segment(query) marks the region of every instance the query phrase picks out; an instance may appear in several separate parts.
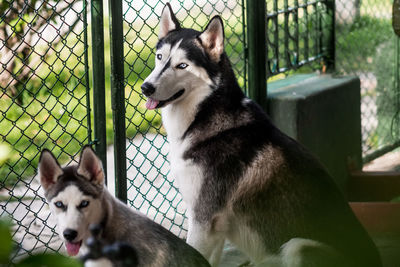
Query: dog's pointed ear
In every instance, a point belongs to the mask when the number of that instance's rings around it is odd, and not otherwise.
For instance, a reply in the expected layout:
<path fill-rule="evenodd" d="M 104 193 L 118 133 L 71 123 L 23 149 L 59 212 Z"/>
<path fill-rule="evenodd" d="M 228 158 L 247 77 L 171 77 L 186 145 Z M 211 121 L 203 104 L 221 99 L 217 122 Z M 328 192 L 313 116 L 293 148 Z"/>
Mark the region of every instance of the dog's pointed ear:
<path fill-rule="evenodd" d="M 59 176 L 63 174 L 63 173 L 62 169 L 54 156 L 49 150 L 45 149 L 44 149 L 41 154 L 39 161 L 39 173 L 40 183 L 46 192 L 49 188 L 50 188 L 56 183 Z"/>
<path fill-rule="evenodd" d="M 80 175 L 86 178 L 91 182 L 98 185 L 104 185 L 105 174 L 104 173 L 101 160 L 99 159 L 93 150 L 90 146 L 85 146 L 82 151 L 81 154 L 80 160 L 77 171 L 78 175 Z"/>
<path fill-rule="evenodd" d="M 213 61 L 219 62 L 221 54 L 224 52 L 224 34 L 223 21 L 219 15 L 213 17 L 209 23 L 204 31 L 200 34 L 198 38 L 199 38 L 203 47 L 209 55 Z"/>
<path fill-rule="evenodd" d="M 163 9 L 160 20 L 160 27 L 159 32 L 158 39 L 161 39 L 167 35 L 170 31 L 180 29 L 180 25 L 177 19 L 173 13 L 172 9 L 169 3 L 166 3 L 165 7 Z"/>

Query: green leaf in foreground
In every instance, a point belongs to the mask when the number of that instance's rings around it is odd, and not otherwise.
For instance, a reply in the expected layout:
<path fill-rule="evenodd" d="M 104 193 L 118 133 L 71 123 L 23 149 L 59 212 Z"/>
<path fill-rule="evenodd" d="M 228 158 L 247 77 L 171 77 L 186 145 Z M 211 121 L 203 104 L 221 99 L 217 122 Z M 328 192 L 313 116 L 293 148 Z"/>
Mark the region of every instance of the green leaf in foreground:
<path fill-rule="evenodd" d="M 396 203 L 400 203 L 400 196 L 396 196 L 398 197 L 394 197 L 390 202 Z"/>
<path fill-rule="evenodd" d="M 7 263 L 9 259 L 9 256 L 11 253 L 13 245 L 12 244 L 12 237 L 10 231 L 10 225 L 11 225 L 8 221 L 2 220 L 0 220 L 0 264 L 5 263 Z"/>
<path fill-rule="evenodd" d="M 82 263 L 76 259 L 68 257 L 58 254 L 42 254 L 38 255 L 34 255 L 24 259 L 14 266 L 19 267 L 55 267 L 53 266 L 62 267 L 82 267 Z"/>

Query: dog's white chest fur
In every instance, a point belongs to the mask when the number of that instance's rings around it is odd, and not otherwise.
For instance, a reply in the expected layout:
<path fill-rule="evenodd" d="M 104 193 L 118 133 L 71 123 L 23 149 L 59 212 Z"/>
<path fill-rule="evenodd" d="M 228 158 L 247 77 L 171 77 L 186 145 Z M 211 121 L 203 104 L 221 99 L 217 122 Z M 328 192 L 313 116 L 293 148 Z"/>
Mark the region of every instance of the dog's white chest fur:
<path fill-rule="evenodd" d="M 190 160 L 186 160 L 183 158 L 183 154 L 188 146 L 187 141 L 180 142 L 176 142 L 172 141 L 170 145 L 170 159 L 171 175 L 176 181 L 181 194 L 189 209 L 194 206 L 202 185 L 203 178 L 203 174 L 201 168 L 200 168 Z"/>
<path fill-rule="evenodd" d="M 210 87 L 206 86 L 205 87 L 197 89 L 199 93 L 188 95 L 185 100 L 165 107 L 162 111 L 163 124 L 167 132 L 168 140 L 170 144 L 170 149 L 169 154 L 171 174 L 178 184 L 180 192 L 190 212 L 191 208 L 194 206 L 202 185 L 203 179 L 203 174 L 201 168 L 195 164 L 189 159 L 184 159 L 184 153 L 190 146 L 190 137 L 182 138 L 185 132 L 194 119 L 198 104 L 208 95 L 211 93 Z"/>
<path fill-rule="evenodd" d="M 179 121 L 174 120 L 169 123 L 166 123 L 166 118 L 170 118 L 170 116 L 165 116 L 163 111 L 164 126 L 167 128 L 166 124 L 175 128 L 168 136 L 168 140 L 170 144 L 169 154 L 170 166 L 171 174 L 177 183 L 180 192 L 189 210 L 194 206 L 200 190 L 202 183 L 202 172 L 200 168 L 189 159 L 184 159 L 184 155 L 185 151 L 189 148 L 190 144 L 188 139 L 183 140 L 174 134 L 179 126 L 174 124 Z M 181 136 L 183 133 L 181 131 Z"/>

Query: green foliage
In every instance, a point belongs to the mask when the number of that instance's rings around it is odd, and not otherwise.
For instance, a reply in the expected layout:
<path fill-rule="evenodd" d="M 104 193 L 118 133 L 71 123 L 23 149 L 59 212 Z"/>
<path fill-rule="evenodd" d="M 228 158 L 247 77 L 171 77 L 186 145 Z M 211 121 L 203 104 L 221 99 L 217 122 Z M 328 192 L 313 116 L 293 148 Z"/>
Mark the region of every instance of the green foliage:
<path fill-rule="evenodd" d="M 376 53 L 380 45 L 388 41 L 392 36 L 391 21 L 387 19 L 380 19 L 367 16 L 361 16 L 350 25 L 345 24 L 341 25 L 337 25 L 336 31 L 341 33 L 341 37 L 337 39 L 337 47 L 341 48 L 337 50 L 337 57 L 336 59 L 339 65 L 338 67 L 345 72 L 351 73 L 353 70 L 368 71 L 372 71 L 374 67 L 374 64 L 380 55 Z"/>
<path fill-rule="evenodd" d="M 400 108 L 398 105 L 398 98 L 396 90 L 395 75 L 395 71 L 398 71 L 395 62 L 396 53 L 395 44 L 395 39 L 394 35 L 392 39 L 380 45 L 376 52 L 376 57 L 374 67 L 374 72 L 377 77 L 377 94 L 376 98 L 378 121 L 378 126 L 376 131 L 379 138 L 376 143 L 377 147 L 381 147 L 394 142 L 398 138 L 399 128 L 399 124 L 392 125 L 393 120 L 396 113 Z"/>
<path fill-rule="evenodd" d="M 62 267 L 81 267 L 82 265 L 77 259 L 71 258 L 58 254 L 39 254 L 41 255 L 36 255 L 30 256 L 15 264 L 15 267 L 55 267 L 53 266 Z"/>
<path fill-rule="evenodd" d="M 395 86 L 394 79 L 394 74 L 396 70 L 395 61 L 395 37 L 391 25 L 391 21 L 389 18 L 375 17 L 368 15 L 362 15 L 350 24 L 338 24 L 336 29 L 337 33 L 336 52 L 336 66 L 339 71 L 346 74 L 365 75 L 362 95 L 364 104 L 368 110 L 370 106 L 377 105 L 378 125 L 376 128 L 368 123 L 363 127 L 364 137 L 364 144 L 368 152 L 377 149 L 393 142 L 391 134 L 391 125 L 394 113 L 400 107 L 396 107 L 396 96 L 394 90 Z M 378 11 L 382 9 L 382 5 L 388 5 L 388 0 L 383 2 L 377 1 L 369 1 L 370 5 L 363 4 L 361 14 L 370 14 L 372 9 Z M 371 123 L 374 119 L 372 114 L 368 114 L 372 111 L 367 111 L 366 116 L 371 116 Z M 376 87 L 374 84 L 372 78 L 376 78 Z"/>
<path fill-rule="evenodd" d="M 55 266 L 60 267 L 81 267 L 82 263 L 76 259 L 68 257 L 58 254 L 40 254 L 36 255 L 28 256 L 18 262 L 13 264 L 13 266 L 18 267 L 51 267 Z M 11 224 L 8 220 L 0 219 L 0 266 L 6 266 L 10 264 L 10 256 L 13 251 L 13 243 L 11 234 L 10 230 Z"/>
<path fill-rule="evenodd" d="M 34 175 L 39 158 L 40 149 L 46 147 L 53 149 L 56 155 L 60 155 L 60 160 L 64 162 L 74 156 L 77 152 L 76 148 L 86 143 L 87 141 L 86 114 L 86 106 L 81 103 L 85 96 L 85 88 L 81 85 L 76 86 L 76 80 L 70 77 L 68 82 L 63 83 L 62 76 L 58 81 L 50 79 L 46 80 L 46 84 L 52 84 L 51 91 L 44 86 L 36 90 L 33 97 L 29 95 L 29 103 L 22 106 L 12 101 L 12 99 L 5 97 L 0 98 L 0 114 L 5 115 L 1 120 L 0 135 L 13 149 L 5 166 L 0 169 L 0 181 L 4 181 L 9 185 L 15 183 L 20 176 L 27 177 Z M 67 90 L 64 88 L 77 88 L 72 92 Z M 31 92 L 29 86 L 27 91 Z M 34 86 L 33 82 L 30 86 Z"/>
<path fill-rule="evenodd" d="M 2 166 L 5 161 L 9 159 L 11 151 L 11 150 L 10 146 L 6 143 L 0 143 L 0 167 Z"/>
<path fill-rule="evenodd" d="M 10 254 L 11 254 L 13 246 L 12 245 L 12 237 L 10 231 L 10 227 L 11 223 L 8 221 L 4 220 L 0 220 L 0 265 L 8 263 Z"/>
<path fill-rule="evenodd" d="M 394 198 L 389 202 L 397 203 L 400 203 L 400 196 L 398 196 Z"/>

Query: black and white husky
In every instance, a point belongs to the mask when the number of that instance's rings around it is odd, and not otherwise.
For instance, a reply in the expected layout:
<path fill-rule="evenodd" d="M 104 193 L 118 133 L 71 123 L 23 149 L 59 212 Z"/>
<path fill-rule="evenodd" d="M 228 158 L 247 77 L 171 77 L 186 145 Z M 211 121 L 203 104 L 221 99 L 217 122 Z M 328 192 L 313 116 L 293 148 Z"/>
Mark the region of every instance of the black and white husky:
<path fill-rule="evenodd" d="M 208 262 L 193 248 L 161 226 L 152 221 L 143 215 L 136 212 L 112 196 L 104 186 L 104 174 L 101 162 L 90 147 L 86 146 L 82 151 L 79 165 L 70 166 L 62 168 L 50 151 L 44 149 L 40 157 L 39 170 L 40 182 L 45 192 L 45 196 L 50 206 L 52 216 L 57 217 L 57 228 L 64 241 L 68 255 L 77 255 L 80 250 L 85 247 L 85 241 L 90 235 L 89 224 L 100 224 L 102 231 L 99 237 L 106 245 L 116 242 L 124 242 L 132 246 L 137 253 L 138 266 L 209 266 Z"/>
<path fill-rule="evenodd" d="M 171 172 L 188 207 L 188 231 L 187 242 L 202 253 L 214 267 L 218 265 L 224 242 L 227 239 L 250 257 L 254 263 L 267 263 L 269 257 L 282 266 L 331 266 L 374 267 L 381 266 L 380 257 L 374 244 L 354 215 L 341 193 L 319 162 L 303 147 L 276 128 L 258 105 L 246 97 L 239 87 L 224 49 L 224 35 L 222 19 L 216 15 L 202 32 L 191 29 L 181 28 L 168 3 L 163 10 L 160 21 L 159 39 L 156 48 L 155 68 L 142 84 L 142 92 L 148 99 L 146 105 L 147 109 L 162 108 L 162 117 L 170 145 L 170 156 Z"/>

